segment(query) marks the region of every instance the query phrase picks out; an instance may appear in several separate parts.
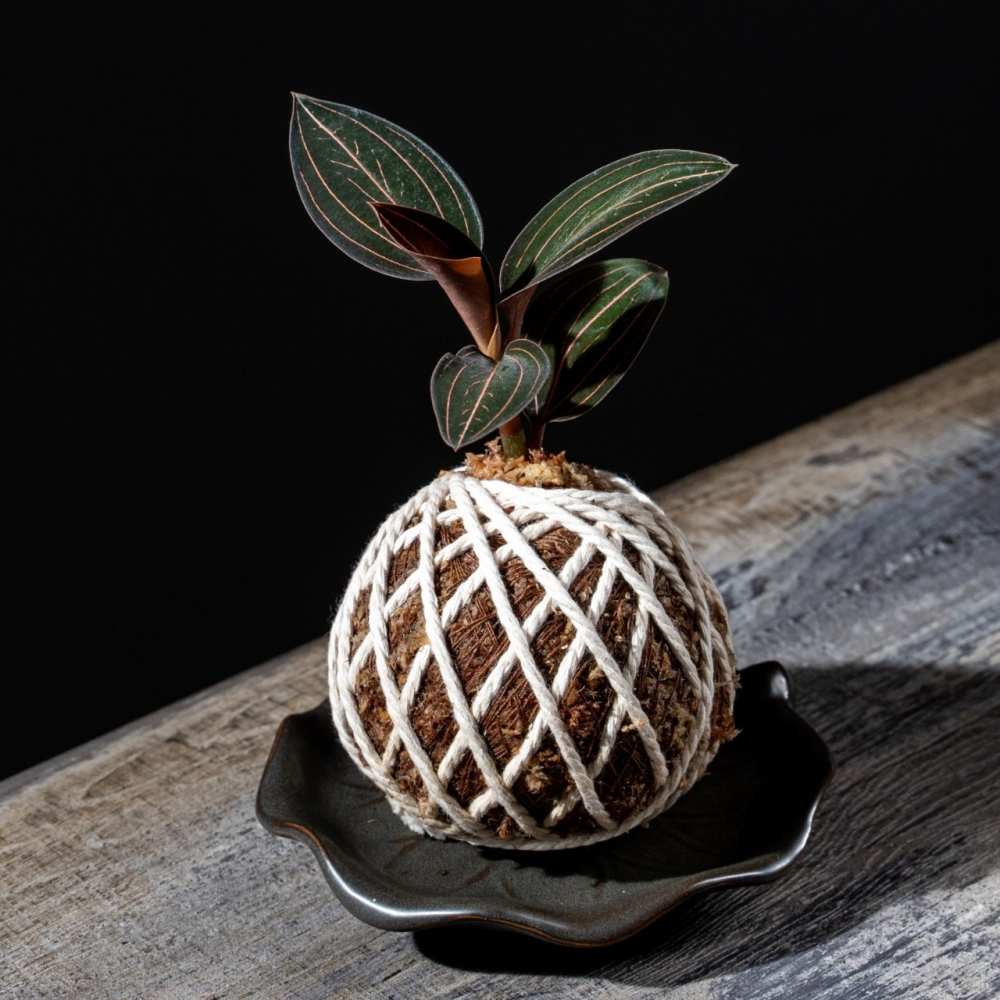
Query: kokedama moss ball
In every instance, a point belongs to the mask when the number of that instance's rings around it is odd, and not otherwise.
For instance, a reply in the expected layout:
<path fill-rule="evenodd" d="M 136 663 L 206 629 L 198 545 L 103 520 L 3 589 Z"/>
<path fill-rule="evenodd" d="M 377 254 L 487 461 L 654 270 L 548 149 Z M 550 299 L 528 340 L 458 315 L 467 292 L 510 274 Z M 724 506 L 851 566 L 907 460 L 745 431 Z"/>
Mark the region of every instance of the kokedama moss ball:
<path fill-rule="evenodd" d="M 363 772 L 386 794 L 394 811 L 413 830 L 489 846 L 525 849 L 581 846 L 615 836 L 659 814 L 703 774 L 721 742 L 734 737 L 735 665 L 725 610 L 717 590 L 674 525 L 651 500 L 625 481 L 548 455 L 505 462 L 495 450 L 433 480 L 384 522 L 358 564 L 335 619 L 330 642 L 329 672 L 334 721 L 342 743 Z"/>

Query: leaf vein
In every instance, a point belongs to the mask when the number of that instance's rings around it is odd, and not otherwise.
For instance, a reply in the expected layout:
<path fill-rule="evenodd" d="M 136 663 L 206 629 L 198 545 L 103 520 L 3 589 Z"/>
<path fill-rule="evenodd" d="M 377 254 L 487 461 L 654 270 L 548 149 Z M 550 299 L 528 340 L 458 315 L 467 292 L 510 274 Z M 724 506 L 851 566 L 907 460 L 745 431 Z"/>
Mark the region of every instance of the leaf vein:
<path fill-rule="evenodd" d="M 354 139 L 355 153 L 352 153 L 335 132 L 324 123 L 303 103 L 299 101 L 299 106 L 303 108 L 321 130 L 327 133 L 333 141 L 337 143 L 369 178 L 379 191 L 383 193 L 389 201 L 394 201 L 389 192 L 384 190 L 373 175 L 360 160 L 360 149 L 356 140 Z M 303 134 L 303 144 L 308 148 Z M 330 108 L 324 108 L 330 111 L 335 110 Z"/>
<path fill-rule="evenodd" d="M 405 269 L 420 273 L 422 269 L 410 267 L 384 255 L 380 254 L 369 246 L 354 239 L 336 225 L 327 215 L 320 206 L 301 170 L 299 175 L 312 203 L 316 210 L 330 227 L 346 240 L 378 258 Z M 338 200 L 338 204 L 344 207 Z M 354 217 L 353 213 L 347 212 Z"/>

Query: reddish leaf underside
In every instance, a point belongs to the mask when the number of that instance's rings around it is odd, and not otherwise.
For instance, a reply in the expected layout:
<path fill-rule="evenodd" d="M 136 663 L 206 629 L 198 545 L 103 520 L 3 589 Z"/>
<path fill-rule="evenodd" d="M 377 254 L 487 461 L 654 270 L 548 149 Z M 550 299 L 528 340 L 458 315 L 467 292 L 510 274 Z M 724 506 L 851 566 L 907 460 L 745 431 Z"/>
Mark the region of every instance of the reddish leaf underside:
<path fill-rule="evenodd" d="M 497 318 L 493 275 L 483 254 L 466 235 L 446 221 L 420 210 L 382 203 L 372 203 L 372 207 L 389 237 L 415 261 L 439 282 L 468 328 L 480 350 L 489 354 L 491 340 L 497 327 Z"/>

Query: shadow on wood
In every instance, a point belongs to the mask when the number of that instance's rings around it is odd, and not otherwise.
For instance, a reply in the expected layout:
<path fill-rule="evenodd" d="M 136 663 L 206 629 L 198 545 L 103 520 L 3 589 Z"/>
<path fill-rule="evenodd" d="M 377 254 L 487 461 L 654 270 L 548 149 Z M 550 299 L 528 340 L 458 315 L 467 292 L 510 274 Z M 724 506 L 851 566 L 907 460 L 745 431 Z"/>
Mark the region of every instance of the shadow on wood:
<path fill-rule="evenodd" d="M 836 962 L 839 936 L 876 914 L 897 908 L 910 931 L 904 939 L 916 960 L 932 944 L 918 932 L 937 919 L 933 902 L 986 874 L 1000 863 L 1000 795 L 993 777 L 1000 754 L 1000 673 L 994 668 L 881 665 L 801 668 L 791 672 L 797 711 L 820 731 L 838 763 L 838 771 L 817 814 L 812 842 L 793 874 L 773 887 L 741 889 L 704 897 L 669 914 L 636 937 L 610 948 L 581 952 L 474 927 L 451 927 L 415 933 L 416 947 L 430 959 L 457 968 L 485 971 L 587 976 L 637 986 L 671 986 L 722 975 L 738 977 L 752 969 L 755 988 L 766 994 L 766 985 L 820 991 L 829 980 L 844 983 L 845 969 Z M 971 947 L 996 930 L 975 922 L 975 915 L 963 921 L 962 937 L 942 926 L 950 947 Z M 879 943 L 875 935 L 867 961 L 877 960 Z M 827 951 L 832 962 L 817 961 Z"/>

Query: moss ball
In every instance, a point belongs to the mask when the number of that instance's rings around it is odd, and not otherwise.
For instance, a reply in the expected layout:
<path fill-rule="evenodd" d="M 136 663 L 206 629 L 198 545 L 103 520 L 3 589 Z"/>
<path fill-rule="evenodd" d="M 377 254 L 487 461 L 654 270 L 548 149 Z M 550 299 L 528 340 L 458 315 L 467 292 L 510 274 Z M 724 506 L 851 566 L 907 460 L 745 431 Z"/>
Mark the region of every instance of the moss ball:
<path fill-rule="evenodd" d="M 410 829 L 484 845 L 526 849 L 579 846 L 607 839 L 653 818 L 702 776 L 721 742 L 734 737 L 735 663 L 725 609 L 717 590 L 678 530 L 651 500 L 625 481 L 551 455 L 507 462 L 490 453 L 436 479 L 384 521 L 353 574 L 332 628 L 329 660 L 332 711 L 340 740 L 361 769 L 387 796 L 394 810 Z"/>

